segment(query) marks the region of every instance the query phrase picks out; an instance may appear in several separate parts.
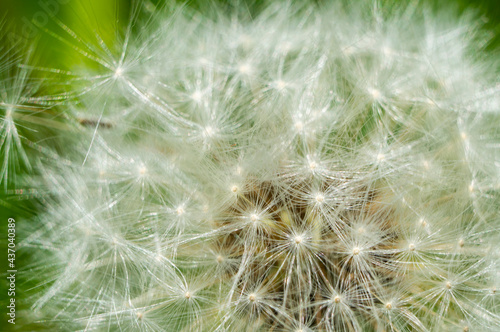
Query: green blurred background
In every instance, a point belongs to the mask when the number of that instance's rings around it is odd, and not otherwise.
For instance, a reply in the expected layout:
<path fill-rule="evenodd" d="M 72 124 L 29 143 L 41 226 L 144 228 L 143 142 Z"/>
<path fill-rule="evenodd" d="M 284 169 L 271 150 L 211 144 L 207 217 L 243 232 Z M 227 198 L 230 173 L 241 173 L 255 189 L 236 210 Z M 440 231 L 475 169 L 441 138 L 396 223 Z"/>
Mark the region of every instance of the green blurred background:
<path fill-rule="evenodd" d="M 51 33 L 56 31 L 59 36 L 64 35 L 58 22 L 68 25 L 79 36 L 95 41 L 94 35 L 97 33 L 107 45 L 112 45 L 118 31 L 127 24 L 131 8 L 139 2 L 131 0 L 0 0 L 0 22 L 4 20 L 3 31 L 0 47 L 14 44 L 21 52 L 26 48 L 37 45 L 33 60 L 37 66 L 63 69 L 71 68 L 80 58 L 70 45 L 57 40 Z M 467 8 L 473 9 L 491 38 L 491 42 L 486 49 L 497 56 L 500 48 L 500 0 L 421 0 L 419 4 L 426 4 L 437 10 L 447 7 L 455 11 L 463 12 Z M 7 234 L 7 219 L 12 216 L 19 222 L 29 222 L 30 217 L 37 213 L 33 198 L 25 195 L 18 195 L 13 191 L 19 188 L 8 188 L 7 192 L 0 190 L 0 234 Z M 208 0 L 194 0 L 190 1 L 168 0 L 138 0 L 152 9 L 179 3 L 194 9 L 205 8 L 209 2 L 225 6 L 236 1 Z M 6 262 L 6 236 L 1 235 L 0 244 L 0 275 L 3 279 L 0 283 L 0 304 L 2 308 L 8 299 L 5 280 Z M 247 6 L 250 12 L 257 13 L 262 6 L 262 0 L 239 0 L 239 5 Z M 27 280 L 23 280 L 21 275 L 17 285 L 19 292 L 18 298 L 24 296 L 24 291 L 34 286 Z M 0 331 L 8 331 L 11 327 L 6 325 L 5 310 L 1 309 Z M 384 4 L 401 3 L 397 0 L 379 0 Z M 18 265 L 22 265 L 25 258 L 17 256 Z M 40 330 L 40 327 L 32 326 L 28 330 Z M 310 0 L 314 2 L 325 2 L 330 0 Z M 418 0 L 403 0 L 411 3 Z M 67 33 L 64 38 L 71 39 Z M 24 328 L 17 331 L 29 331 Z M 4 158 L 0 155 L 0 162 Z M 30 189 L 29 184 L 25 189 Z"/>

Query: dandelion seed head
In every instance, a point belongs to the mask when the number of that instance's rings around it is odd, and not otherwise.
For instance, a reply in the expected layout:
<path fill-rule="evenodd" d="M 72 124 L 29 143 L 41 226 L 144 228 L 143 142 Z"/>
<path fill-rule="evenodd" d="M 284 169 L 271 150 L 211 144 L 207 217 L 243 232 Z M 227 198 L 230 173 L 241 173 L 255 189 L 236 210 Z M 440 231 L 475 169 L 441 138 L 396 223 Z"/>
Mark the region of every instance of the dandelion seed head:
<path fill-rule="evenodd" d="M 117 79 L 121 77 L 122 77 L 123 73 L 124 73 L 124 71 L 122 67 L 117 67 L 114 72 L 114 78 Z"/>
<path fill-rule="evenodd" d="M 185 212 L 184 208 L 182 207 L 184 206 L 179 206 L 178 208 L 177 206 L 176 213 L 179 217 L 180 216 L 184 214 Z"/>
<path fill-rule="evenodd" d="M 203 93 L 201 91 L 197 90 L 195 92 L 191 94 L 191 99 L 196 102 L 199 103 L 202 101 Z"/>
<path fill-rule="evenodd" d="M 257 295 L 254 293 L 252 293 L 248 295 L 248 300 L 253 303 L 254 302 L 257 300 Z"/>
<path fill-rule="evenodd" d="M 319 193 L 319 195 L 318 193 L 315 197 L 316 202 L 320 204 L 324 202 L 325 200 L 325 199 L 324 195 Z"/>
<path fill-rule="evenodd" d="M 279 52 L 284 53 L 288 53 L 292 48 L 293 44 L 291 42 L 287 41 L 283 42 L 281 42 L 278 46 L 278 48 Z"/>
<path fill-rule="evenodd" d="M 200 57 L 198 60 L 199 64 L 203 65 L 207 65 L 209 64 L 209 60 L 204 57 Z"/>
<path fill-rule="evenodd" d="M 211 126 L 207 126 L 206 128 L 205 126 L 204 133 L 206 137 L 211 137 L 215 134 L 216 130 Z"/>
<path fill-rule="evenodd" d="M 383 54 L 387 56 L 389 56 L 394 54 L 394 52 L 391 48 L 387 46 L 383 46 L 382 49 Z"/>
<path fill-rule="evenodd" d="M 293 239 L 296 245 L 299 245 L 303 243 L 304 239 L 302 235 L 296 235 Z"/>
<path fill-rule="evenodd" d="M 368 88 L 368 91 L 371 96 L 375 101 L 379 100 L 381 96 L 381 92 L 377 89 L 373 88 Z"/>
<path fill-rule="evenodd" d="M 34 287 L 32 308 L 48 313 L 38 321 L 50 321 L 61 330 L 156 330 L 179 331 L 232 330 L 326 331 L 347 330 L 414 331 L 468 329 L 469 322 L 493 331 L 500 323 L 496 301 L 498 220 L 498 89 L 492 63 L 468 55 L 479 52 L 487 36 L 475 31 L 477 25 L 467 14 L 461 20 L 415 7 L 380 7 L 364 0 L 355 8 L 327 2 L 313 6 L 301 1 L 265 1 L 255 14 L 251 8 L 210 6 L 208 11 L 173 4 L 166 10 L 151 10 L 151 20 L 136 19 L 144 11 L 134 12 L 129 27 L 112 46 L 105 37 L 87 41 L 61 22 L 62 40 L 90 64 L 89 70 L 48 70 L 67 84 L 63 94 L 45 82 L 23 82 L 23 74 L 5 80 L 5 56 L 0 54 L 0 106 L 5 113 L 0 125 L 0 155 L 10 155 L 0 167 L 0 181 L 11 177 L 6 167 L 22 174 L 26 161 L 36 160 L 36 174 L 25 180 L 43 181 L 40 200 L 44 204 L 33 227 L 25 231 L 22 250 L 30 251 L 37 261 L 28 275 L 43 287 Z M 73 114 L 85 114 L 91 121 L 85 125 Z M 27 145 L 32 151 L 25 158 L 20 150 Z M 15 195 L 26 197 L 21 184 Z M 43 93 L 30 94 L 41 84 Z M 14 61 L 16 70 L 27 70 Z"/>
<path fill-rule="evenodd" d="M 472 193 L 475 191 L 475 182 L 473 181 L 469 184 L 468 189 L 468 190 L 471 194 Z"/>
<path fill-rule="evenodd" d="M 253 73 L 253 68 L 251 64 L 247 63 L 242 63 L 244 64 L 239 65 L 238 70 L 240 73 L 245 75 L 249 75 Z"/>
<path fill-rule="evenodd" d="M 296 123 L 295 121 L 294 127 L 297 132 L 299 132 L 303 130 L 304 126 L 303 122 L 299 121 L 297 121 Z"/>
<path fill-rule="evenodd" d="M 273 83 L 273 84 L 276 89 L 280 91 L 285 89 L 288 85 L 285 81 L 281 80 L 279 80 Z"/>

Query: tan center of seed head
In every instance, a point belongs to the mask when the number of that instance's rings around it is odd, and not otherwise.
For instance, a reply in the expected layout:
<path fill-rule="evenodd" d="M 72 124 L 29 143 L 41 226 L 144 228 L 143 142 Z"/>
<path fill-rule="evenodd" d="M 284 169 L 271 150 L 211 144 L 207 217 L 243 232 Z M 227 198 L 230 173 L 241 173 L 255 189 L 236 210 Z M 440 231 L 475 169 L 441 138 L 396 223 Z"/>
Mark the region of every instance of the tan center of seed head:
<path fill-rule="evenodd" d="M 339 297 L 338 295 L 334 297 L 334 301 L 335 303 L 339 303 L 341 300 L 340 295 Z"/>
<path fill-rule="evenodd" d="M 392 309 L 393 305 L 392 307 L 392 303 L 388 302 L 389 303 L 386 303 L 385 307 L 387 307 L 385 308 L 389 310 Z"/>
<path fill-rule="evenodd" d="M 231 191 L 234 193 L 238 192 L 239 189 L 238 186 L 234 185 L 231 187 Z"/>
<path fill-rule="evenodd" d="M 360 248 L 356 247 L 352 250 L 353 255 L 358 255 L 360 252 Z"/>
<path fill-rule="evenodd" d="M 192 295 L 188 290 L 184 295 L 184 296 L 186 299 L 190 299 L 192 296 Z"/>
<path fill-rule="evenodd" d="M 218 255 L 216 258 L 216 260 L 218 263 L 222 263 L 224 261 L 224 257 L 222 255 Z"/>
<path fill-rule="evenodd" d="M 256 295 L 252 293 L 252 295 L 251 293 L 248 297 L 249 301 L 254 302 L 256 301 Z"/>

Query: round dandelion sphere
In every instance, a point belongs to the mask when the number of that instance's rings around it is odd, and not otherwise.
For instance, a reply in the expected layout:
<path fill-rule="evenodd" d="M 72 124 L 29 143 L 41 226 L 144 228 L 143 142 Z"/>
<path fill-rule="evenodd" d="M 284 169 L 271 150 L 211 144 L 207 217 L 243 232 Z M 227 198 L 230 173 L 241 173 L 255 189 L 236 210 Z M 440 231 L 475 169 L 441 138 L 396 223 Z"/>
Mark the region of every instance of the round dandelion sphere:
<path fill-rule="evenodd" d="M 480 29 L 474 16 L 454 16 L 446 12 L 433 12 L 412 3 L 390 7 L 368 1 L 316 5 L 300 1 L 274 1 L 264 4 L 257 15 L 250 15 L 243 6 L 196 11 L 185 7 L 167 7 L 148 16 L 152 4 L 136 6 L 133 17 L 149 16 L 145 23 L 135 17 L 112 46 L 102 40 L 84 41 L 63 24 L 60 36 L 92 65 L 52 72 L 66 78 L 71 91 L 49 97 L 21 95 L 12 87 L 1 93 L 3 149 L 7 161 L 21 155 L 20 162 L 33 168 L 32 180 L 47 192 L 40 199 L 44 209 L 20 246 L 36 260 L 28 273 L 36 286 L 31 294 L 28 313 L 34 323 L 71 331 L 496 331 L 500 325 L 500 303 L 496 290 L 500 282 L 500 93 L 497 62 L 483 51 L 489 36 Z M 46 147 L 26 156 L 27 143 L 15 129 L 49 126 L 49 121 L 30 121 L 24 114 L 43 102 L 49 110 L 58 109 L 68 130 L 61 130 L 56 138 L 65 149 Z M 8 182 L 8 162 L 1 167 L 2 182 Z M 24 84 L 24 80 L 4 80 L 1 84 Z"/>

